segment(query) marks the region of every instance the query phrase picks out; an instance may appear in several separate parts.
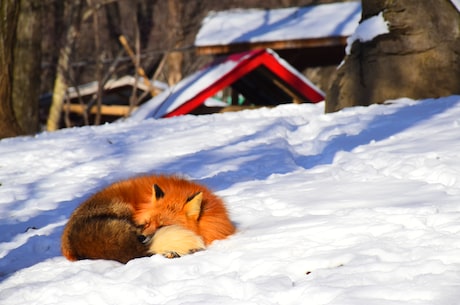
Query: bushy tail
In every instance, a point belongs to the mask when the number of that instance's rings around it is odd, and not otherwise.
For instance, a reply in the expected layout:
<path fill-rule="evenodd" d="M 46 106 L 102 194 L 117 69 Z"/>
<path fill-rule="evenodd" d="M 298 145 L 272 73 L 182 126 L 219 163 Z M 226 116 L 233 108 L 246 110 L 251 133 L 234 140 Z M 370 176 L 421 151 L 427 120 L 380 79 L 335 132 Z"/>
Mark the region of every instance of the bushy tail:
<path fill-rule="evenodd" d="M 161 254 L 167 257 L 176 257 L 181 256 L 205 249 L 206 247 L 202 238 L 202 237 L 189 230 L 177 225 L 169 225 L 161 228 L 157 230 L 153 238 L 152 243 L 149 249 L 149 253 L 154 254 Z"/>

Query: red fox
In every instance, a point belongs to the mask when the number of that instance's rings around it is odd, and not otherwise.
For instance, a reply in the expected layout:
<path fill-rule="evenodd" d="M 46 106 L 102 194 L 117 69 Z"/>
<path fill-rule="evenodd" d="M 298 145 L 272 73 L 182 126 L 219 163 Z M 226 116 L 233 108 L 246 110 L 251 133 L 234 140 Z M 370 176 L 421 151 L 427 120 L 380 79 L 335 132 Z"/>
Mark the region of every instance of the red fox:
<path fill-rule="evenodd" d="M 73 261 L 81 259 L 110 259 L 125 263 L 134 258 L 159 254 L 169 257 L 176 257 L 202 250 L 214 240 L 224 239 L 235 232 L 235 228 L 229 218 L 223 201 L 204 186 L 176 176 L 153 175 L 137 177 L 115 183 L 92 196 L 76 209 L 72 214 L 64 230 L 62 238 L 62 253 L 68 259 Z"/>

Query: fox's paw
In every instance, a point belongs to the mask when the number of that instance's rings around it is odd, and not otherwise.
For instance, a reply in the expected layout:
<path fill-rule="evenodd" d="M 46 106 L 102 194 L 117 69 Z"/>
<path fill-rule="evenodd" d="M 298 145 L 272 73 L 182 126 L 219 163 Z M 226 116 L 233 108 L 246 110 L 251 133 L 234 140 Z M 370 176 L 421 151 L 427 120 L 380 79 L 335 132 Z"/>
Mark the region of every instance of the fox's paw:
<path fill-rule="evenodd" d="M 166 258 L 170 259 L 177 258 L 181 257 L 181 255 L 174 251 L 169 251 L 161 254 Z"/>
<path fill-rule="evenodd" d="M 182 255 L 177 252 L 173 251 L 168 251 L 161 254 L 166 258 L 170 259 L 174 258 L 178 258 L 184 255 L 189 254 L 193 254 L 197 252 L 205 250 L 202 248 L 198 248 L 196 249 L 190 249 L 187 254 L 182 254 Z"/>
<path fill-rule="evenodd" d="M 198 248 L 194 249 L 190 249 L 188 252 L 188 254 L 192 254 L 197 252 L 205 250 L 204 248 Z"/>

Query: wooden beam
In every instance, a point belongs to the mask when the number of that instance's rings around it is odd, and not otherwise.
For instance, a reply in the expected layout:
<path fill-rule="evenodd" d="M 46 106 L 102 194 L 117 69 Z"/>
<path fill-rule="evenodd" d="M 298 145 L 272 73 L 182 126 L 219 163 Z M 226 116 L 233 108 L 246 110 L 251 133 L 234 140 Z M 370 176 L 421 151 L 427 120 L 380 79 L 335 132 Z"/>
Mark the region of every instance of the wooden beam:
<path fill-rule="evenodd" d="M 129 114 L 129 106 L 121 105 L 102 105 L 101 108 L 101 113 L 102 115 L 113 116 L 125 116 Z M 67 110 L 71 112 L 79 114 L 83 114 L 84 111 L 86 111 L 86 107 L 78 104 L 65 104 L 63 108 L 64 111 Z M 92 107 L 90 113 L 96 115 L 97 111 L 96 107 Z"/>
<path fill-rule="evenodd" d="M 277 86 L 281 88 L 284 92 L 292 98 L 292 102 L 296 104 L 301 104 L 303 101 L 303 99 L 278 80 L 276 79 L 272 79 L 273 83 Z"/>
<path fill-rule="evenodd" d="M 213 55 L 234 53 L 251 50 L 269 48 L 275 50 L 290 49 L 311 48 L 324 47 L 345 46 L 347 37 L 331 37 L 311 39 L 298 40 L 280 41 L 244 43 L 239 43 L 223 45 L 196 46 L 196 53 L 199 55 Z"/>

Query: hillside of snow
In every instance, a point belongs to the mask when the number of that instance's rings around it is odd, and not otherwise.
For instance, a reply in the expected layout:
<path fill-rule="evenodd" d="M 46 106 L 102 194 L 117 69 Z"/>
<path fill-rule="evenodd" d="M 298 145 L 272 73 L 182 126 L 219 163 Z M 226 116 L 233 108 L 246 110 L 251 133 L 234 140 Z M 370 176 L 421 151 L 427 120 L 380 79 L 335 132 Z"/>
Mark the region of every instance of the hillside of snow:
<path fill-rule="evenodd" d="M 280 106 L 276 108 L 201 116 L 189 116 L 70 129 L 28 137 L 0 140 L 0 304 L 292 304 L 383 305 L 398 304 L 455 305 L 460 298 L 460 160 L 460 95 L 445 98 L 417 101 L 402 99 L 383 105 L 349 108 L 333 114 L 324 114 L 324 103 Z M 115 181 L 142 173 L 177 173 L 206 185 L 224 199 L 238 232 L 226 240 L 213 243 L 206 251 L 171 260 L 158 256 L 136 259 L 125 265 L 109 260 L 69 262 L 60 254 L 60 235 L 71 212 L 91 194 Z"/>

